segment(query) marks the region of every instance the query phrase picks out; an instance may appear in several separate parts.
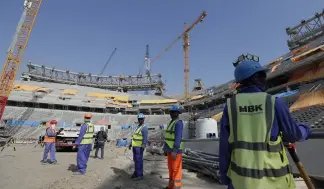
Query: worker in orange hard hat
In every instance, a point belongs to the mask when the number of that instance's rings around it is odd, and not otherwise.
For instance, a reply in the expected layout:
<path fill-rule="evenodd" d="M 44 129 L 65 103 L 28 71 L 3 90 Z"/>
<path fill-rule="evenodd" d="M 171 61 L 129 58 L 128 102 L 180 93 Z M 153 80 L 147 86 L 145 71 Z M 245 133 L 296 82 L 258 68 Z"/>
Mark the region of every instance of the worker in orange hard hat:
<path fill-rule="evenodd" d="M 48 126 L 46 129 L 44 137 L 45 148 L 43 157 L 42 164 L 46 164 L 47 162 L 47 158 L 49 151 L 50 153 L 50 163 L 52 164 L 56 164 L 57 162 L 55 155 L 56 151 L 55 143 L 56 141 L 56 127 L 58 123 L 56 120 L 51 120 L 53 121 L 50 121 Z M 62 128 L 61 128 L 58 133 L 62 131 L 64 129 Z"/>
<path fill-rule="evenodd" d="M 88 160 L 90 155 L 90 151 L 91 151 L 94 139 L 94 126 L 91 122 L 92 115 L 87 113 L 84 116 L 84 123 L 81 127 L 79 136 L 75 142 L 75 143 L 78 147 L 77 158 L 77 163 L 78 171 L 73 174 L 77 175 L 82 175 L 86 173 L 87 163 Z"/>

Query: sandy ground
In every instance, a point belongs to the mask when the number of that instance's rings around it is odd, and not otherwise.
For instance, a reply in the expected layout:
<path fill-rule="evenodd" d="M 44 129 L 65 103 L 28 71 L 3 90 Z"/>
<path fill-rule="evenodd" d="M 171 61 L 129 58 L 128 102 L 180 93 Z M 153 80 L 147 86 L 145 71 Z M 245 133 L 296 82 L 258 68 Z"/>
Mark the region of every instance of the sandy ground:
<path fill-rule="evenodd" d="M 42 165 L 40 161 L 43 154 L 43 149 L 38 145 L 35 149 L 33 144 L 28 145 L 16 145 L 16 151 L 11 147 L 6 148 L 3 152 L 0 152 L 0 188 L 3 189 L 90 189 L 157 189 L 165 187 L 168 181 L 168 171 L 166 165 L 165 157 L 160 156 L 156 156 L 156 161 L 153 161 L 154 157 L 147 154 L 144 161 L 145 179 L 138 181 L 133 181 L 129 180 L 134 168 L 131 160 L 132 156 L 131 151 L 125 151 L 125 148 L 116 148 L 113 146 L 106 145 L 105 160 L 94 159 L 92 151 L 88 164 L 87 174 L 80 176 L 74 176 L 72 172 L 76 169 L 76 152 L 57 152 L 57 159 L 60 163 L 56 165 Z M 226 189 L 226 186 L 221 186 L 211 179 L 183 169 L 183 189 L 198 189 L 202 188 L 209 189 Z M 301 180 L 296 185 L 305 185 Z M 307 187 L 298 187 L 302 189 Z"/>
<path fill-rule="evenodd" d="M 87 175 L 76 176 L 71 172 L 75 170 L 76 158 L 76 152 L 57 152 L 56 156 L 59 164 L 55 165 L 42 165 L 40 161 L 42 157 L 44 149 L 38 146 L 35 149 L 33 143 L 28 145 L 16 145 L 16 151 L 10 146 L 0 153 L 0 189 L 63 189 L 67 188 L 76 189 L 157 189 L 165 187 L 168 180 L 168 176 L 165 158 L 161 156 L 157 156 L 154 162 L 151 154 L 146 157 L 144 162 L 145 176 L 144 180 L 134 182 L 129 179 L 133 171 L 133 164 L 131 160 L 132 156 L 131 151 L 125 151 L 125 148 L 116 148 L 112 146 L 106 145 L 105 160 L 93 159 L 94 152 L 92 152 L 88 164 Z M 220 186 L 214 181 L 208 178 L 203 177 L 199 178 L 197 174 L 183 170 L 183 188 L 190 189 L 197 189 L 201 188 L 212 189 L 221 189 L 227 187 Z"/>

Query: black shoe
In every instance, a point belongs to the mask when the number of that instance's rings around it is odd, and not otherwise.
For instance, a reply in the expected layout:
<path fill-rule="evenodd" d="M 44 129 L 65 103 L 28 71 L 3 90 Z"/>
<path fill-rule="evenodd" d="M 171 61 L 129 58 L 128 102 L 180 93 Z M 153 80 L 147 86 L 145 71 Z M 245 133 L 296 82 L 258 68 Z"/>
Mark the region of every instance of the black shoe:
<path fill-rule="evenodd" d="M 139 176 L 132 179 L 134 181 L 138 181 L 143 179 L 143 176 Z"/>
<path fill-rule="evenodd" d="M 133 179 L 137 177 L 134 172 L 131 177 L 131 179 Z"/>

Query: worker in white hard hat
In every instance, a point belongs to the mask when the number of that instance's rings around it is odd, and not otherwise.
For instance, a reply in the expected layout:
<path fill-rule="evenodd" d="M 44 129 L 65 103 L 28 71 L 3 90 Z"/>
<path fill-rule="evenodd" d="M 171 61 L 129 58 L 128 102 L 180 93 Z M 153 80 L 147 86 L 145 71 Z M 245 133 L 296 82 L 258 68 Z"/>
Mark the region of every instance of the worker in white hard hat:
<path fill-rule="evenodd" d="M 132 136 L 132 139 L 131 144 L 129 147 L 129 149 L 133 148 L 133 160 L 135 164 L 135 170 L 132 176 L 130 177 L 134 180 L 139 180 L 143 179 L 143 153 L 145 149 L 147 143 L 148 137 L 148 127 L 144 124 L 145 116 L 145 115 L 141 113 L 137 115 L 138 121 L 138 125 L 135 131 Z"/>

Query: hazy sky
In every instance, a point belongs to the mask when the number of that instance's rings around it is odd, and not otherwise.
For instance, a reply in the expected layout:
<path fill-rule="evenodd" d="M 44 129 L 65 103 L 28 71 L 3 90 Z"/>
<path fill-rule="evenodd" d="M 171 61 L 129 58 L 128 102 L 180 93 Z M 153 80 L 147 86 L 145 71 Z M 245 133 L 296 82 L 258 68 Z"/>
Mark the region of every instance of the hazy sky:
<path fill-rule="evenodd" d="M 201 78 L 207 87 L 223 83 L 233 78 L 233 68 L 232 63 L 240 54 L 249 52 L 259 56 L 263 65 L 289 51 L 286 42 L 288 37 L 285 31 L 286 27 L 297 25 L 303 19 L 307 19 L 313 16 L 315 12 L 320 12 L 324 7 L 323 0 L 274 0 L 270 1 L 260 0 L 235 0 L 231 1 L 207 0 L 111 0 L 44 0 L 33 30 L 18 74 L 16 78 L 20 79 L 20 73 L 26 70 L 26 65 L 29 60 L 36 64 L 42 64 L 50 67 L 54 66 L 59 69 L 68 69 L 72 71 L 99 74 L 114 48 L 118 48 L 112 60 L 104 73 L 108 75 L 136 75 L 139 69 L 144 69 L 144 60 L 146 44 L 150 45 L 150 57 L 154 57 L 182 33 L 184 20 L 191 24 L 205 9 L 208 14 L 204 21 L 191 31 L 190 52 L 190 79 L 192 88 L 194 78 Z M 152 66 L 152 73 L 163 73 L 163 78 L 166 82 L 168 94 L 183 93 L 184 85 L 183 69 L 184 65 L 184 58 L 182 46 L 183 42 L 180 40 L 156 62 Z M 0 64 L 2 69 L 6 56 L 6 52 L 10 44 L 23 9 L 23 0 L 0 0 Z"/>

